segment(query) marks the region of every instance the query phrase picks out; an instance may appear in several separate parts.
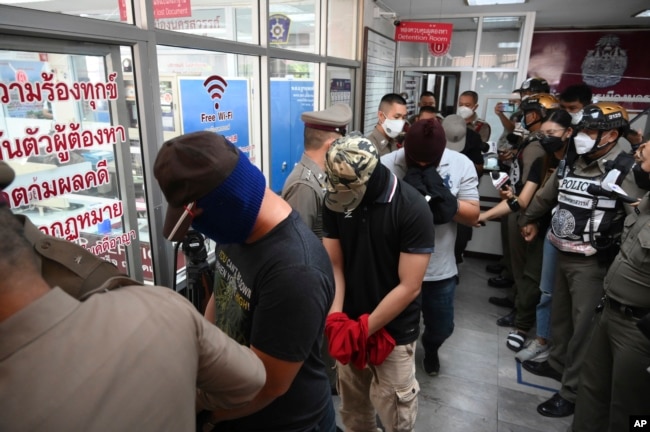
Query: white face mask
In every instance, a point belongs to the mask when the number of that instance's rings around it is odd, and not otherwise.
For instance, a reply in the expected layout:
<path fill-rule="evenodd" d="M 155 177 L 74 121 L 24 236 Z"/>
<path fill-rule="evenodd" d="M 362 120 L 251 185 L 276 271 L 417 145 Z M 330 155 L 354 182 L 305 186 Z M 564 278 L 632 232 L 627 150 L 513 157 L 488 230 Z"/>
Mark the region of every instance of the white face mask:
<path fill-rule="evenodd" d="M 457 114 L 461 116 L 462 118 L 466 120 L 471 117 L 474 113 L 474 112 L 471 108 L 464 106 L 460 106 L 457 110 Z"/>
<path fill-rule="evenodd" d="M 402 130 L 406 121 L 402 119 L 390 119 L 386 118 L 382 125 L 385 132 L 388 137 L 392 138 L 396 138 Z"/>
<path fill-rule="evenodd" d="M 579 132 L 574 138 L 574 142 L 577 154 L 580 155 L 585 154 L 592 150 L 595 144 L 595 139 L 592 139 L 590 136 L 583 132 Z"/>
<path fill-rule="evenodd" d="M 583 110 L 579 110 L 578 112 L 573 113 L 569 112 L 570 115 L 572 119 L 571 123 L 574 125 L 577 125 L 581 120 L 583 116 Z"/>

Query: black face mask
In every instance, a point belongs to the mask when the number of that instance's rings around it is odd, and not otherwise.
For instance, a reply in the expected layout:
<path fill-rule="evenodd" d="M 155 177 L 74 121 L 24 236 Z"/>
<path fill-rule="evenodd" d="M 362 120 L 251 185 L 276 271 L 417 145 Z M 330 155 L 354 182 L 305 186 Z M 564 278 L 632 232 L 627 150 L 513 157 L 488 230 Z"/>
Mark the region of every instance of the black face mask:
<path fill-rule="evenodd" d="M 544 136 L 540 139 L 540 143 L 545 151 L 548 153 L 553 153 L 563 148 L 565 144 L 561 137 L 551 136 Z"/>

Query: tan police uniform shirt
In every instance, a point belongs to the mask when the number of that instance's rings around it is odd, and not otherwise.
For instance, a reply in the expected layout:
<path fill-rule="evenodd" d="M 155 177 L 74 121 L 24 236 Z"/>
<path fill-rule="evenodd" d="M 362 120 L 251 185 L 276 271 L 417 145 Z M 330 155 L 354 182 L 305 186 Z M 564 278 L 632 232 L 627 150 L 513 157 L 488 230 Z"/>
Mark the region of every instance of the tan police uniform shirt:
<path fill-rule="evenodd" d="M 20 222 L 24 229 L 24 235 L 33 247 L 41 275 L 51 287 L 57 286 L 76 299 L 83 301 L 95 292 L 113 289 L 121 286 L 140 285 L 140 282 L 134 281 L 118 270 L 116 266 L 94 255 L 82 247 L 66 240 L 46 235 L 39 230 L 28 218 L 22 215 L 15 215 L 16 219 Z"/>
<path fill-rule="evenodd" d="M 57 287 L 17 313 L 0 323 L 0 376 L 2 380 L 0 396 L 0 430 L 4 432 L 29 431 L 194 431 L 197 390 L 199 406 L 232 408 L 247 404 L 265 383 L 265 371 L 262 363 L 249 349 L 238 344 L 201 316 L 187 300 L 167 288 L 147 286 L 131 286 L 95 294 L 81 304 Z"/>
<path fill-rule="evenodd" d="M 638 212 L 633 211 L 625 218 L 621 249 L 610 266 L 604 281 L 605 288 L 607 295 L 625 305 L 644 308 L 650 308 L 650 192 L 646 194 L 637 208 Z"/>
<path fill-rule="evenodd" d="M 294 168 L 288 177 L 283 188 L 282 197 L 300 214 L 301 218 L 312 231 L 316 234 L 319 239 L 323 237 L 322 214 L 322 208 L 327 185 L 327 180 L 325 172 L 310 158 L 305 154 L 303 154 L 301 160 Z"/>
<path fill-rule="evenodd" d="M 378 127 L 375 127 L 371 133 L 365 137 L 374 144 L 380 156 L 380 157 L 393 151 L 397 150 L 397 143 L 395 140 L 387 138 L 380 130 Z"/>

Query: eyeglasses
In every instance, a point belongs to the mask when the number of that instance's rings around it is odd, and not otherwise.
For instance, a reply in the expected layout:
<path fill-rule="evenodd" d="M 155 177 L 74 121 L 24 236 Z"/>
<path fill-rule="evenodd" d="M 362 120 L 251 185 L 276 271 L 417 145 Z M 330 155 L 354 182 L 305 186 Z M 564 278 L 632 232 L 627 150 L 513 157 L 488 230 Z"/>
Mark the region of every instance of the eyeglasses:
<path fill-rule="evenodd" d="M 554 129 L 542 131 L 540 131 L 541 134 L 545 136 L 557 136 L 554 134 L 559 133 L 563 134 L 566 130 L 566 128 L 562 129 Z"/>

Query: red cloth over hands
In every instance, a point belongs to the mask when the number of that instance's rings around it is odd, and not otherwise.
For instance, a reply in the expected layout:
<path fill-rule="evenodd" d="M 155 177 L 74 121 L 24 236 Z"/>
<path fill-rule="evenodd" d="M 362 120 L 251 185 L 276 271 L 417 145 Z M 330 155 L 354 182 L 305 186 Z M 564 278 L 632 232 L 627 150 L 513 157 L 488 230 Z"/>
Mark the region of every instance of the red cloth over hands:
<path fill-rule="evenodd" d="M 373 365 L 381 365 L 394 348 L 396 344 L 395 341 L 385 328 L 382 328 L 368 338 L 367 344 L 368 356 L 368 362 Z"/>
<path fill-rule="evenodd" d="M 359 369 L 364 369 L 366 362 L 366 344 L 368 336 L 367 315 L 359 321 L 352 320 L 344 313 L 339 312 L 328 315 L 325 325 L 325 334 L 329 343 L 328 347 L 330 355 L 341 363 L 345 365 L 351 362 Z"/>

